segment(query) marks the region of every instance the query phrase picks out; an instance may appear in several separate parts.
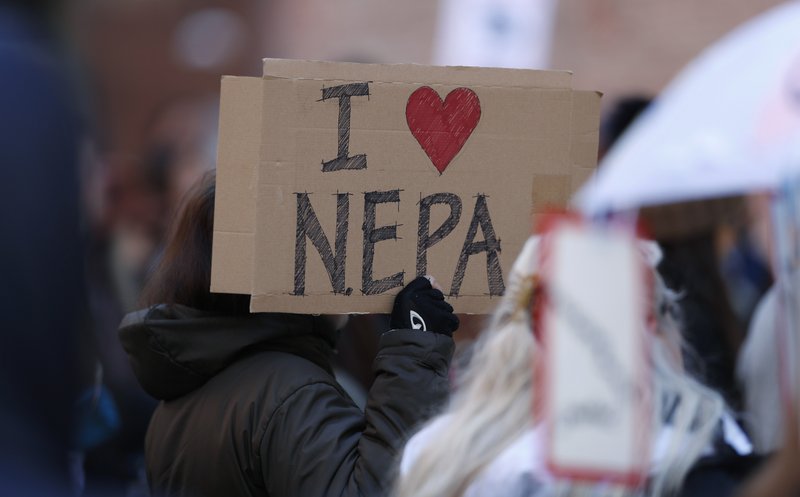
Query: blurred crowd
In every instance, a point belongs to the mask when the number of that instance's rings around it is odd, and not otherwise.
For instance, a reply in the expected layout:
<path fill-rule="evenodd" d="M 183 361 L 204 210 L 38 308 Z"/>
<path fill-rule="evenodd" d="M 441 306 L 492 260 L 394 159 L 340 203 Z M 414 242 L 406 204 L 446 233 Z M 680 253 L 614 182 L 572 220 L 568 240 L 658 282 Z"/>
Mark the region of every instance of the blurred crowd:
<path fill-rule="evenodd" d="M 259 16 L 272 9 L 253 2 L 206 2 L 192 12 L 160 6 L 148 33 L 148 12 L 127 2 L 35 0 L 0 0 L 0 227 L 1 303 L 4 315 L 0 367 L 0 494 L 10 495 L 148 496 L 144 457 L 144 437 L 157 402 L 140 387 L 117 335 L 124 315 L 139 308 L 144 280 L 163 250 L 163 242 L 184 194 L 215 166 L 219 74 L 257 75 L 266 37 L 256 38 Z M 740 361 L 747 338 L 768 317 L 760 304 L 774 282 L 767 250 L 759 233 L 758 199 L 736 198 L 725 204 L 726 218 L 695 219 L 691 230 L 675 230 L 675 213 L 662 209 L 642 211 L 664 253 L 657 270 L 668 287 L 678 290 L 684 315 L 684 334 L 693 352 L 686 367 L 725 399 L 737 414 L 748 412 L 748 389 L 771 388 L 753 372 L 764 358 L 756 351 Z M 374 380 L 371 365 L 378 350 L 380 331 L 389 328 L 388 316 L 352 317 L 341 337 L 334 366 L 339 381 L 362 409 Z M 600 140 L 601 159 L 657 95 L 632 92 L 605 103 Z M 750 413 L 773 424 L 765 428 L 743 414 L 740 420 L 760 454 L 770 454 L 781 447 L 780 418 Z M 114 55 L 103 44 L 114 8 L 131 12 L 128 25 L 117 11 L 113 25 L 129 38 Z M 483 318 L 463 315 L 456 343 L 464 351 L 486 323 Z M 147 58 L 155 59 L 149 74 L 138 73 Z M 165 40 L 161 23 L 178 26 Z M 756 400 L 761 407 L 777 400 L 777 395 Z M 353 51 L 341 58 L 373 58 Z M 69 453 L 68 465 L 58 455 Z"/>

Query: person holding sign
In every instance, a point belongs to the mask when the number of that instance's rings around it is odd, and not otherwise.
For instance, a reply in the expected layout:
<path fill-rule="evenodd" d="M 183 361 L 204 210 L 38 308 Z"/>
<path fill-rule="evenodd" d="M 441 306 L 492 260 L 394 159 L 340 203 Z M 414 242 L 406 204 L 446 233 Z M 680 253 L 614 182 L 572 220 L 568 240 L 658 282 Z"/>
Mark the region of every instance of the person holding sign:
<path fill-rule="evenodd" d="M 448 369 L 454 347 L 452 336 L 459 321 L 430 278 L 422 277 L 413 280 L 397 295 L 391 319 L 393 329 L 382 335 L 374 367 L 375 379 L 368 398 L 366 412 L 362 412 L 336 382 L 329 361 L 336 344 L 338 317 L 292 314 L 249 314 L 249 296 L 209 293 L 211 244 L 215 189 L 214 176 L 210 176 L 190 192 L 160 261 L 146 288 L 144 298 L 149 308 L 128 315 L 121 324 L 120 337 L 139 381 L 147 392 L 161 401 L 152 418 L 144 445 L 150 489 L 155 496 L 259 496 L 386 495 L 395 458 L 410 431 L 445 398 L 448 391 Z"/>
<path fill-rule="evenodd" d="M 696 471 L 700 460 L 722 453 L 743 456 L 753 451 L 749 441 L 732 419 L 721 396 L 693 379 L 683 370 L 676 298 L 653 270 L 661 253 L 654 244 L 639 244 L 652 291 L 645 290 L 646 311 L 641 313 L 640 331 L 649 335 L 646 315 L 652 316 L 652 335 L 647 337 L 643 351 L 650 369 L 651 392 L 645 397 L 653 405 L 649 416 L 645 410 L 639 422 L 646 427 L 640 435 L 646 442 L 642 460 L 635 460 L 633 470 L 642 472 L 636 482 L 614 480 L 614 474 L 585 473 L 586 478 L 557 476 L 550 451 L 556 442 L 548 439 L 550 427 L 542 418 L 544 394 L 541 390 L 543 370 L 546 351 L 541 329 L 534 327 L 553 296 L 543 299 L 548 283 L 540 269 L 540 237 L 532 237 L 525 245 L 510 274 L 507 290 L 488 327 L 474 347 L 474 353 L 448 408 L 408 441 L 402 457 L 396 491 L 397 497 L 451 497 L 569 495 L 586 490 L 588 495 L 711 495 L 686 489 L 688 481 L 695 490 L 712 481 L 718 485 L 712 495 L 730 495 L 729 478 Z M 585 410 L 579 418 L 549 420 L 602 424 L 604 411 L 616 416 L 620 407 L 613 404 L 608 410 Z M 583 447 L 612 456 L 630 449 L 620 440 L 604 447 Z M 613 291 L 608 280 L 602 290 Z M 585 328 L 584 338 L 596 331 Z M 573 443 L 587 444 L 585 437 Z M 586 400 L 599 392 L 592 392 L 582 400 Z"/>

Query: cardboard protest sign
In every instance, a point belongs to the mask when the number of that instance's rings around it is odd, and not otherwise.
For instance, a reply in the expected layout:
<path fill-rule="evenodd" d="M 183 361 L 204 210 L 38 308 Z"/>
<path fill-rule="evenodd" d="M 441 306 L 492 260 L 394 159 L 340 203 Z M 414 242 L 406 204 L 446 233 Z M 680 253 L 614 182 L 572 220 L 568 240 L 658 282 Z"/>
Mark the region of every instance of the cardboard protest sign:
<path fill-rule="evenodd" d="M 546 433 L 546 459 L 551 472 L 558 477 L 581 480 L 613 482 L 621 485 L 637 486 L 646 474 L 648 463 L 648 433 L 651 416 L 648 391 L 650 384 L 646 355 L 647 296 L 651 294 L 644 263 L 633 236 L 624 231 L 581 224 L 576 220 L 557 219 L 543 238 L 541 255 L 542 281 L 542 300 L 536 324 L 544 352 L 544 367 L 537 383 L 542 400 L 542 412 Z"/>
<path fill-rule="evenodd" d="M 591 174 L 596 161 L 599 94 L 571 90 L 569 73 L 491 69 L 325 63 L 267 59 L 263 78 L 223 78 L 212 282 L 212 291 L 251 294 L 251 310 L 307 313 L 388 312 L 394 295 L 418 274 L 434 274 L 457 312 L 486 313 L 505 289 L 503 275 L 530 232 L 531 214 L 545 207 L 564 205 L 573 191 Z"/>

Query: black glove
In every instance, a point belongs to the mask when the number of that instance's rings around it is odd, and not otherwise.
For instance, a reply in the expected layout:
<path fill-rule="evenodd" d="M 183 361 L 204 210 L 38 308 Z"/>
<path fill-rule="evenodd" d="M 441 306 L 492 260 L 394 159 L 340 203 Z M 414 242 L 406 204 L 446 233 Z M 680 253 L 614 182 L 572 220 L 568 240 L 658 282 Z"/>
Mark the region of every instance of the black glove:
<path fill-rule="evenodd" d="M 429 280 L 425 277 L 418 277 L 411 282 L 396 296 L 391 316 L 390 324 L 392 329 L 418 329 L 443 334 L 450 336 L 459 327 L 459 320 L 453 312 L 453 307 L 445 301 L 443 293 L 439 290 L 433 288 Z"/>

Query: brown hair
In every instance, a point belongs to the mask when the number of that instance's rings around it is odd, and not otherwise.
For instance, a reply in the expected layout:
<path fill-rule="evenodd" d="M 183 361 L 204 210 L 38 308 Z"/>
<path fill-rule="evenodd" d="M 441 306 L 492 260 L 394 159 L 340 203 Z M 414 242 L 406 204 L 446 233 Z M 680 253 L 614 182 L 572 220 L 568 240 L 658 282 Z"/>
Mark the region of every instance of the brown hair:
<path fill-rule="evenodd" d="M 148 306 L 159 304 L 180 304 L 200 310 L 239 315 L 249 313 L 249 296 L 243 295 L 210 293 L 211 258 L 215 192 L 215 172 L 208 172 L 184 196 L 176 218 L 168 234 L 164 248 L 142 292 L 141 301 L 143 305 Z"/>

